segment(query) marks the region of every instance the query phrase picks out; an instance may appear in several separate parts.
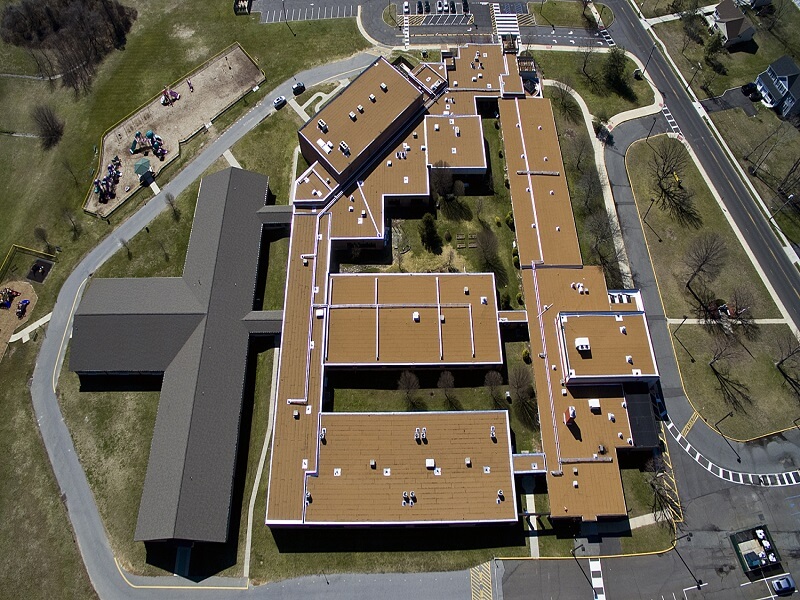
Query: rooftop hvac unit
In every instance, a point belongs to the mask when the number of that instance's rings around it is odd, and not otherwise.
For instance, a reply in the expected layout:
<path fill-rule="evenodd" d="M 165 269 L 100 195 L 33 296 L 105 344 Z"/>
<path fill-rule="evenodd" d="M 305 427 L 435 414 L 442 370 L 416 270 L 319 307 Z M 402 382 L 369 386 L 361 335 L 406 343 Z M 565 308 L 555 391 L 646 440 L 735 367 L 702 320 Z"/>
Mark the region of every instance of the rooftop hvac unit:
<path fill-rule="evenodd" d="M 326 438 L 326 428 L 323 427 L 320 432 L 319 436 L 320 440 L 325 440 Z"/>
<path fill-rule="evenodd" d="M 633 441 L 631 437 L 627 438 L 627 441 L 628 445 L 633 445 Z"/>
<path fill-rule="evenodd" d="M 417 501 L 415 491 L 412 490 L 409 495 L 413 506 L 413 503 Z"/>
<path fill-rule="evenodd" d="M 440 124 L 436 123 L 434 125 L 434 131 L 439 131 L 439 125 Z"/>
<path fill-rule="evenodd" d="M 305 502 L 307 505 L 311 503 L 312 502 L 312 498 L 310 492 L 307 491 L 305 494 Z"/>
<path fill-rule="evenodd" d="M 588 400 L 588 402 L 591 412 L 595 413 L 599 413 L 601 409 L 600 402 L 601 401 L 597 398 L 593 398 Z"/>
<path fill-rule="evenodd" d="M 472 466 L 472 462 L 470 457 L 465 457 L 465 465 L 466 467 L 470 467 Z"/>
<path fill-rule="evenodd" d="M 351 204 L 351 206 L 348 206 L 348 211 L 350 212 L 354 212 L 354 208 Z"/>
<path fill-rule="evenodd" d="M 490 435 L 491 439 L 495 440 L 496 438 L 496 429 L 494 425 L 493 424 L 490 428 Z"/>
<path fill-rule="evenodd" d="M 630 355 L 626 355 L 626 362 L 629 364 L 633 364 L 633 357 Z"/>
<path fill-rule="evenodd" d="M 420 322 L 420 314 L 418 311 L 414 311 L 412 314 L 412 318 L 414 322 Z"/>
<path fill-rule="evenodd" d="M 573 467 L 573 473 L 576 477 L 578 474 L 578 467 Z"/>
<path fill-rule="evenodd" d="M 480 300 L 482 305 L 488 305 L 488 298 L 484 296 L 482 296 Z"/>
<path fill-rule="evenodd" d="M 361 216 L 362 218 L 366 218 L 367 215 L 366 210 L 362 210 L 361 212 Z"/>
<path fill-rule="evenodd" d="M 369 97 L 370 101 L 374 103 L 376 102 L 376 98 L 374 94 L 370 94 Z"/>
<path fill-rule="evenodd" d="M 445 323 L 445 316 L 444 314 L 440 314 L 439 317 L 439 319 L 441 323 Z"/>
<path fill-rule="evenodd" d="M 621 326 L 620 328 L 619 326 L 620 333 L 624 335 L 627 335 L 627 331 L 626 326 Z"/>
<path fill-rule="evenodd" d="M 427 469 L 434 469 L 435 467 L 435 459 L 433 458 L 426 458 L 425 464 Z"/>
<path fill-rule="evenodd" d="M 385 92 L 389 91 L 388 90 L 388 87 L 383 81 L 380 85 L 381 90 Z"/>
<path fill-rule="evenodd" d="M 349 117 L 352 121 L 356 121 L 357 118 L 355 113 L 351 111 L 350 113 L 349 111 Z"/>
<path fill-rule="evenodd" d="M 374 470 L 375 468 L 376 470 L 376 461 L 375 459 L 371 459 L 370 462 L 370 468 Z"/>
<path fill-rule="evenodd" d="M 589 339 L 588 337 L 579 337 L 575 339 L 575 347 L 578 352 L 587 352 L 591 350 Z"/>
<path fill-rule="evenodd" d="M 298 419 L 299 419 L 300 414 L 298 409 L 297 411 L 296 408 L 293 412 L 293 418 L 297 420 Z"/>
<path fill-rule="evenodd" d="M 608 416 L 608 420 L 612 422 L 615 422 L 615 414 L 613 413 L 609 413 Z"/>
<path fill-rule="evenodd" d="M 421 433 L 420 428 L 416 428 L 415 430 L 414 437 L 415 440 L 420 440 Z"/>
<path fill-rule="evenodd" d="M 403 491 L 402 494 L 404 500 L 407 501 L 409 500 L 409 495 L 407 491 Z"/>
<path fill-rule="evenodd" d="M 364 108 L 363 105 L 359 105 L 361 104 L 357 105 L 357 109 L 359 113 L 363 113 L 364 112 Z"/>
<path fill-rule="evenodd" d="M 579 486 L 578 482 L 577 480 L 573 480 L 573 488 L 578 488 Z"/>
<path fill-rule="evenodd" d="M 464 293 L 465 295 L 469 295 L 469 288 L 470 287 L 466 286 L 464 288 Z"/>
<path fill-rule="evenodd" d="M 606 449 L 604 445 L 600 444 L 598 447 L 598 453 L 602 455 L 603 455 L 606 453 Z"/>
<path fill-rule="evenodd" d="M 322 308 L 318 308 L 315 312 L 316 318 L 323 318 L 324 316 L 324 309 Z"/>
<path fill-rule="evenodd" d="M 460 127 L 456 126 L 455 129 L 455 135 L 458 137 L 460 137 Z"/>
<path fill-rule="evenodd" d="M 574 406 L 569 406 L 567 410 L 565 411 L 564 416 L 564 422 L 566 425 L 570 425 L 574 424 L 576 416 L 576 410 Z"/>
<path fill-rule="evenodd" d="M 423 427 L 421 431 L 421 437 L 423 440 L 427 439 L 427 431 L 426 427 Z"/>
<path fill-rule="evenodd" d="M 327 133 L 328 129 L 327 123 L 324 120 L 320 119 L 317 124 L 319 129 L 323 131 L 323 133 Z"/>

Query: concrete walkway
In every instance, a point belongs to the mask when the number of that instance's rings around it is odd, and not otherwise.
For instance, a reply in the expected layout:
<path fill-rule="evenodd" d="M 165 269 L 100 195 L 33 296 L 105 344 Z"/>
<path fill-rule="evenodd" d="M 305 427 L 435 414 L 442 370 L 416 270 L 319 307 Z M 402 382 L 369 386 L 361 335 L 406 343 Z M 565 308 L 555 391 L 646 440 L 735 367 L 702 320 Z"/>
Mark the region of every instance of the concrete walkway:
<path fill-rule="evenodd" d="M 50 320 L 53 313 L 51 312 L 26 327 L 22 330 L 11 335 L 9 342 L 10 343 L 20 340 L 24 343 L 29 342 L 31 333 L 40 327 L 48 323 Z"/>

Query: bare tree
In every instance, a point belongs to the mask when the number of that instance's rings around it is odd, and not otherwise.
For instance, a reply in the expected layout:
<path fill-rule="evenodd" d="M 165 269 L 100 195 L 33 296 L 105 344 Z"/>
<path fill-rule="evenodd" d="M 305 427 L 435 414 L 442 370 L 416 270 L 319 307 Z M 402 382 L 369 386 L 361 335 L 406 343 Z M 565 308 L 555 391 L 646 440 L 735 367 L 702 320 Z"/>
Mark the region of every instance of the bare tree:
<path fill-rule="evenodd" d="M 496 408 L 505 408 L 502 399 L 500 388 L 503 382 L 502 377 L 498 371 L 493 370 L 486 373 L 484 381 L 484 385 L 488 388 L 490 396 L 492 399 Z"/>
<path fill-rule="evenodd" d="M 174 221 L 179 221 L 181 216 L 181 212 L 177 205 L 176 199 L 172 193 L 166 193 L 164 198 L 167 205 L 171 208 Z"/>
<path fill-rule="evenodd" d="M 771 32 L 775 26 L 785 17 L 791 6 L 791 0 L 773 0 L 771 10 L 767 13 L 765 21 L 767 22 L 767 30 Z"/>
<path fill-rule="evenodd" d="M 61 160 L 61 164 L 64 169 L 70 174 L 73 179 L 74 183 L 76 187 L 80 185 L 77 175 L 76 171 L 67 157 L 63 157 Z"/>
<path fill-rule="evenodd" d="M 68 208 L 63 208 L 62 215 L 69 224 L 72 232 L 73 240 L 77 240 L 79 238 L 82 231 L 81 223 L 77 218 L 74 212 Z"/>
<path fill-rule="evenodd" d="M 167 262 L 170 260 L 170 256 L 163 241 L 159 239 L 157 242 L 164 256 L 165 261 Z"/>
<path fill-rule="evenodd" d="M 646 469 L 649 475 L 648 482 L 653 492 L 652 512 L 657 522 L 662 522 L 674 530 L 675 524 L 675 519 L 682 516 L 682 507 L 676 488 L 673 475 L 660 454 L 648 461 Z"/>
<path fill-rule="evenodd" d="M 64 122 L 58 118 L 51 106 L 47 105 L 35 105 L 31 111 L 31 117 L 33 121 L 38 135 L 41 140 L 42 148 L 49 149 L 57 145 L 64 133 Z"/>
<path fill-rule="evenodd" d="M 688 154 L 681 144 L 663 137 L 654 148 L 654 152 L 648 164 L 648 169 L 651 179 L 651 188 L 656 202 L 660 209 L 665 210 L 682 225 L 698 228 L 702 221 L 694 205 L 693 194 L 683 187 L 680 174 L 688 165 Z"/>
<path fill-rule="evenodd" d="M 448 196 L 453 193 L 454 182 L 452 172 L 449 164 L 441 160 L 435 163 L 430 171 L 430 182 L 431 192 L 433 192 L 435 201 Z"/>
<path fill-rule="evenodd" d="M 413 407 L 415 400 L 415 396 L 420 386 L 418 377 L 410 371 L 404 370 L 401 374 L 398 381 L 398 389 L 404 393 L 405 399 L 409 406 Z"/>
<path fill-rule="evenodd" d="M 740 347 L 733 336 L 723 335 L 719 335 L 714 338 L 714 342 L 712 358 L 708 365 L 715 371 L 714 365 L 719 361 L 727 361 L 736 358 L 740 353 Z"/>
<path fill-rule="evenodd" d="M 776 359 L 774 364 L 778 370 L 797 395 L 800 395 L 800 342 L 796 336 L 791 331 L 787 329 L 775 339 L 775 347 Z"/>
<path fill-rule="evenodd" d="M 609 210 L 597 209 L 586 218 L 584 226 L 592 255 L 605 270 L 618 269 L 621 258 L 622 250 L 616 243 L 621 236 L 621 232 L 614 215 Z"/>
<path fill-rule="evenodd" d="M 583 173 L 582 167 L 584 158 L 588 156 L 591 148 L 588 138 L 584 135 L 577 135 L 571 139 L 569 146 L 571 151 L 571 154 L 574 161 L 575 167 L 578 172 Z"/>
<path fill-rule="evenodd" d="M 513 397 L 516 402 L 521 402 L 527 400 L 532 394 L 532 384 L 533 380 L 531 367 L 519 364 L 515 364 L 509 372 L 508 376 L 510 389 Z"/>
<path fill-rule="evenodd" d="M 756 296 L 752 287 L 746 282 L 740 282 L 734 288 L 731 293 L 728 303 L 728 315 L 731 323 L 739 327 L 747 339 L 755 339 L 758 335 L 759 330 L 758 325 L 755 321 L 754 315 L 756 308 Z"/>
<path fill-rule="evenodd" d="M 554 86 L 553 99 L 556 106 L 559 111 L 566 120 L 573 122 L 577 122 L 581 119 L 582 115 L 580 107 L 570 93 L 570 89 L 569 83 L 555 82 Z"/>
<path fill-rule="evenodd" d="M 465 195 L 466 191 L 464 182 L 461 180 L 454 180 L 452 190 L 452 194 L 457 197 L 462 197 Z"/>
<path fill-rule="evenodd" d="M 437 386 L 443 393 L 445 400 L 445 402 L 449 410 L 462 410 L 463 408 L 461 404 L 458 400 L 454 390 L 454 379 L 453 374 L 449 371 L 443 371 L 438 379 Z"/>
<path fill-rule="evenodd" d="M 52 253 L 52 245 L 49 239 L 48 233 L 45 227 L 41 225 L 34 227 L 34 237 L 40 242 L 44 245 L 47 253 Z"/>
<path fill-rule="evenodd" d="M 571 190 L 571 195 L 583 215 L 588 215 L 601 206 L 602 206 L 602 188 L 600 184 L 599 178 L 595 169 L 588 169 L 582 173 L 578 182 L 577 189 Z"/>
<path fill-rule="evenodd" d="M 128 260 L 131 260 L 133 256 L 130 244 L 126 239 L 122 238 L 120 238 L 120 242 L 121 246 L 125 249 Z"/>
<path fill-rule="evenodd" d="M 700 234 L 694 237 L 691 242 L 684 258 L 684 263 L 688 269 L 689 273 L 687 285 L 697 276 L 701 276 L 708 281 L 713 281 L 719 274 L 724 265 L 727 258 L 727 249 L 722 236 L 712 230 Z"/>

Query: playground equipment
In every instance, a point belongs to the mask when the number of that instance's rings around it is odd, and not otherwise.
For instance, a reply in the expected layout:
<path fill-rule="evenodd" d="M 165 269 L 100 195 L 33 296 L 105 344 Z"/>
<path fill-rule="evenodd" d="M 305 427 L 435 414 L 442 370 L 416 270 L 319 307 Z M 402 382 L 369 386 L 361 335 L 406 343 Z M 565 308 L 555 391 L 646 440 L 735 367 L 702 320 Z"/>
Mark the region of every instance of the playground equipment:
<path fill-rule="evenodd" d="M 173 106 L 175 101 L 179 100 L 181 96 L 176 92 L 169 87 L 165 86 L 162 92 L 161 100 L 160 101 L 163 106 Z"/>
<path fill-rule="evenodd" d="M 14 299 L 20 295 L 20 292 L 17 291 L 10 288 L 6 288 L 0 291 L 0 309 L 10 309 L 12 303 Z"/>
<path fill-rule="evenodd" d="M 28 305 L 30 304 L 30 300 L 25 299 L 20 301 L 17 306 L 16 312 L 16 316 L 21 319 L 25 316 L 27 309 Z"/>

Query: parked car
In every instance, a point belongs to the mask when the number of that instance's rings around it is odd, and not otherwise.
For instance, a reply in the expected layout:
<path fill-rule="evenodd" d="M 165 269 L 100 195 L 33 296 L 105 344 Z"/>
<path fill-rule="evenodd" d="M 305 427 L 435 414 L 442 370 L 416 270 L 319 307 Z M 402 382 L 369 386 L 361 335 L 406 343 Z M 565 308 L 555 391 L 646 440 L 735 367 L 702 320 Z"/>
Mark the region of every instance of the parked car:
<path fill-rule="evenodd" d="M 787 575 L 779 579 L 774 580 L 772 583 L 772 588 L 778 596 L 790 595 L 795 592 L 795 583 L 791 575 L 787 574 Z"/>
<path fill-rule="evenodd" d="M 302 94 L 305 90 L 306 89 L 304 83 L 298 81 L 298 82 L 294 83 L 292 87 L 292 91 L 295 96 Z"/>
<path fill-rule="evenodd" d="M 423 12 L 423 7 L 422 0 L 417 0 L 417 14 L 422 14 Z"/>
<path fill-rule="evenodd" d="M 449 6 L 447 0 L 444 0 L 443 5 L 443 12 L 448 13 L 449 11 Z"/>
<path fill-rule="evenodd" d="M 403 6 L 403 14 L 409 14 L 410 11 L 409 2 L 408 0 L 405 0 Z"/>
<path fill-rule="evenodd" d="M 437 0 L 437 13 L 439 13 L 443 12 L 443 5 L 442 0 Z"/>
<path fill-rule="evenodd" d="M 758 91 L 756 90 L 749 95 L 749 99 L 754 102 L 760 101 L 762 98 L 762 94 Z"/>
<path fill-rule="evenodd" d="M 275 109 L 279 109 L 283 107 L 286 103 L 287 101 L 285 97 L 283 96 L 279 96 L 273 100 L 273 105 Z"/>
<path fill-rule="evenodd" d="M 465 14 L 469 14 L 470 12 L 468 0 L 462 0 L 462 6 L 464 15 Z"/>
<path fill-rule="evenodd" d="M 455 1 L 454 0 L 450 0 L 450 12 L 454 14 L 456 13 Z"/>
<path fill-rule="evenodd" d="M 751 94 L 756 91 L 757 91 L 757 87 L 755 83 L 754 82 L 750 82 L 743 85 L 741 88 L 742 93 L 749 96 Z"/>
<path fill-rule="evenodd" d="M 425 12 L 426 13 L 430 13 L 431 8 L 430 7 L 430 2 L 429 0 L 425 0 L 424 6 Z"/>

